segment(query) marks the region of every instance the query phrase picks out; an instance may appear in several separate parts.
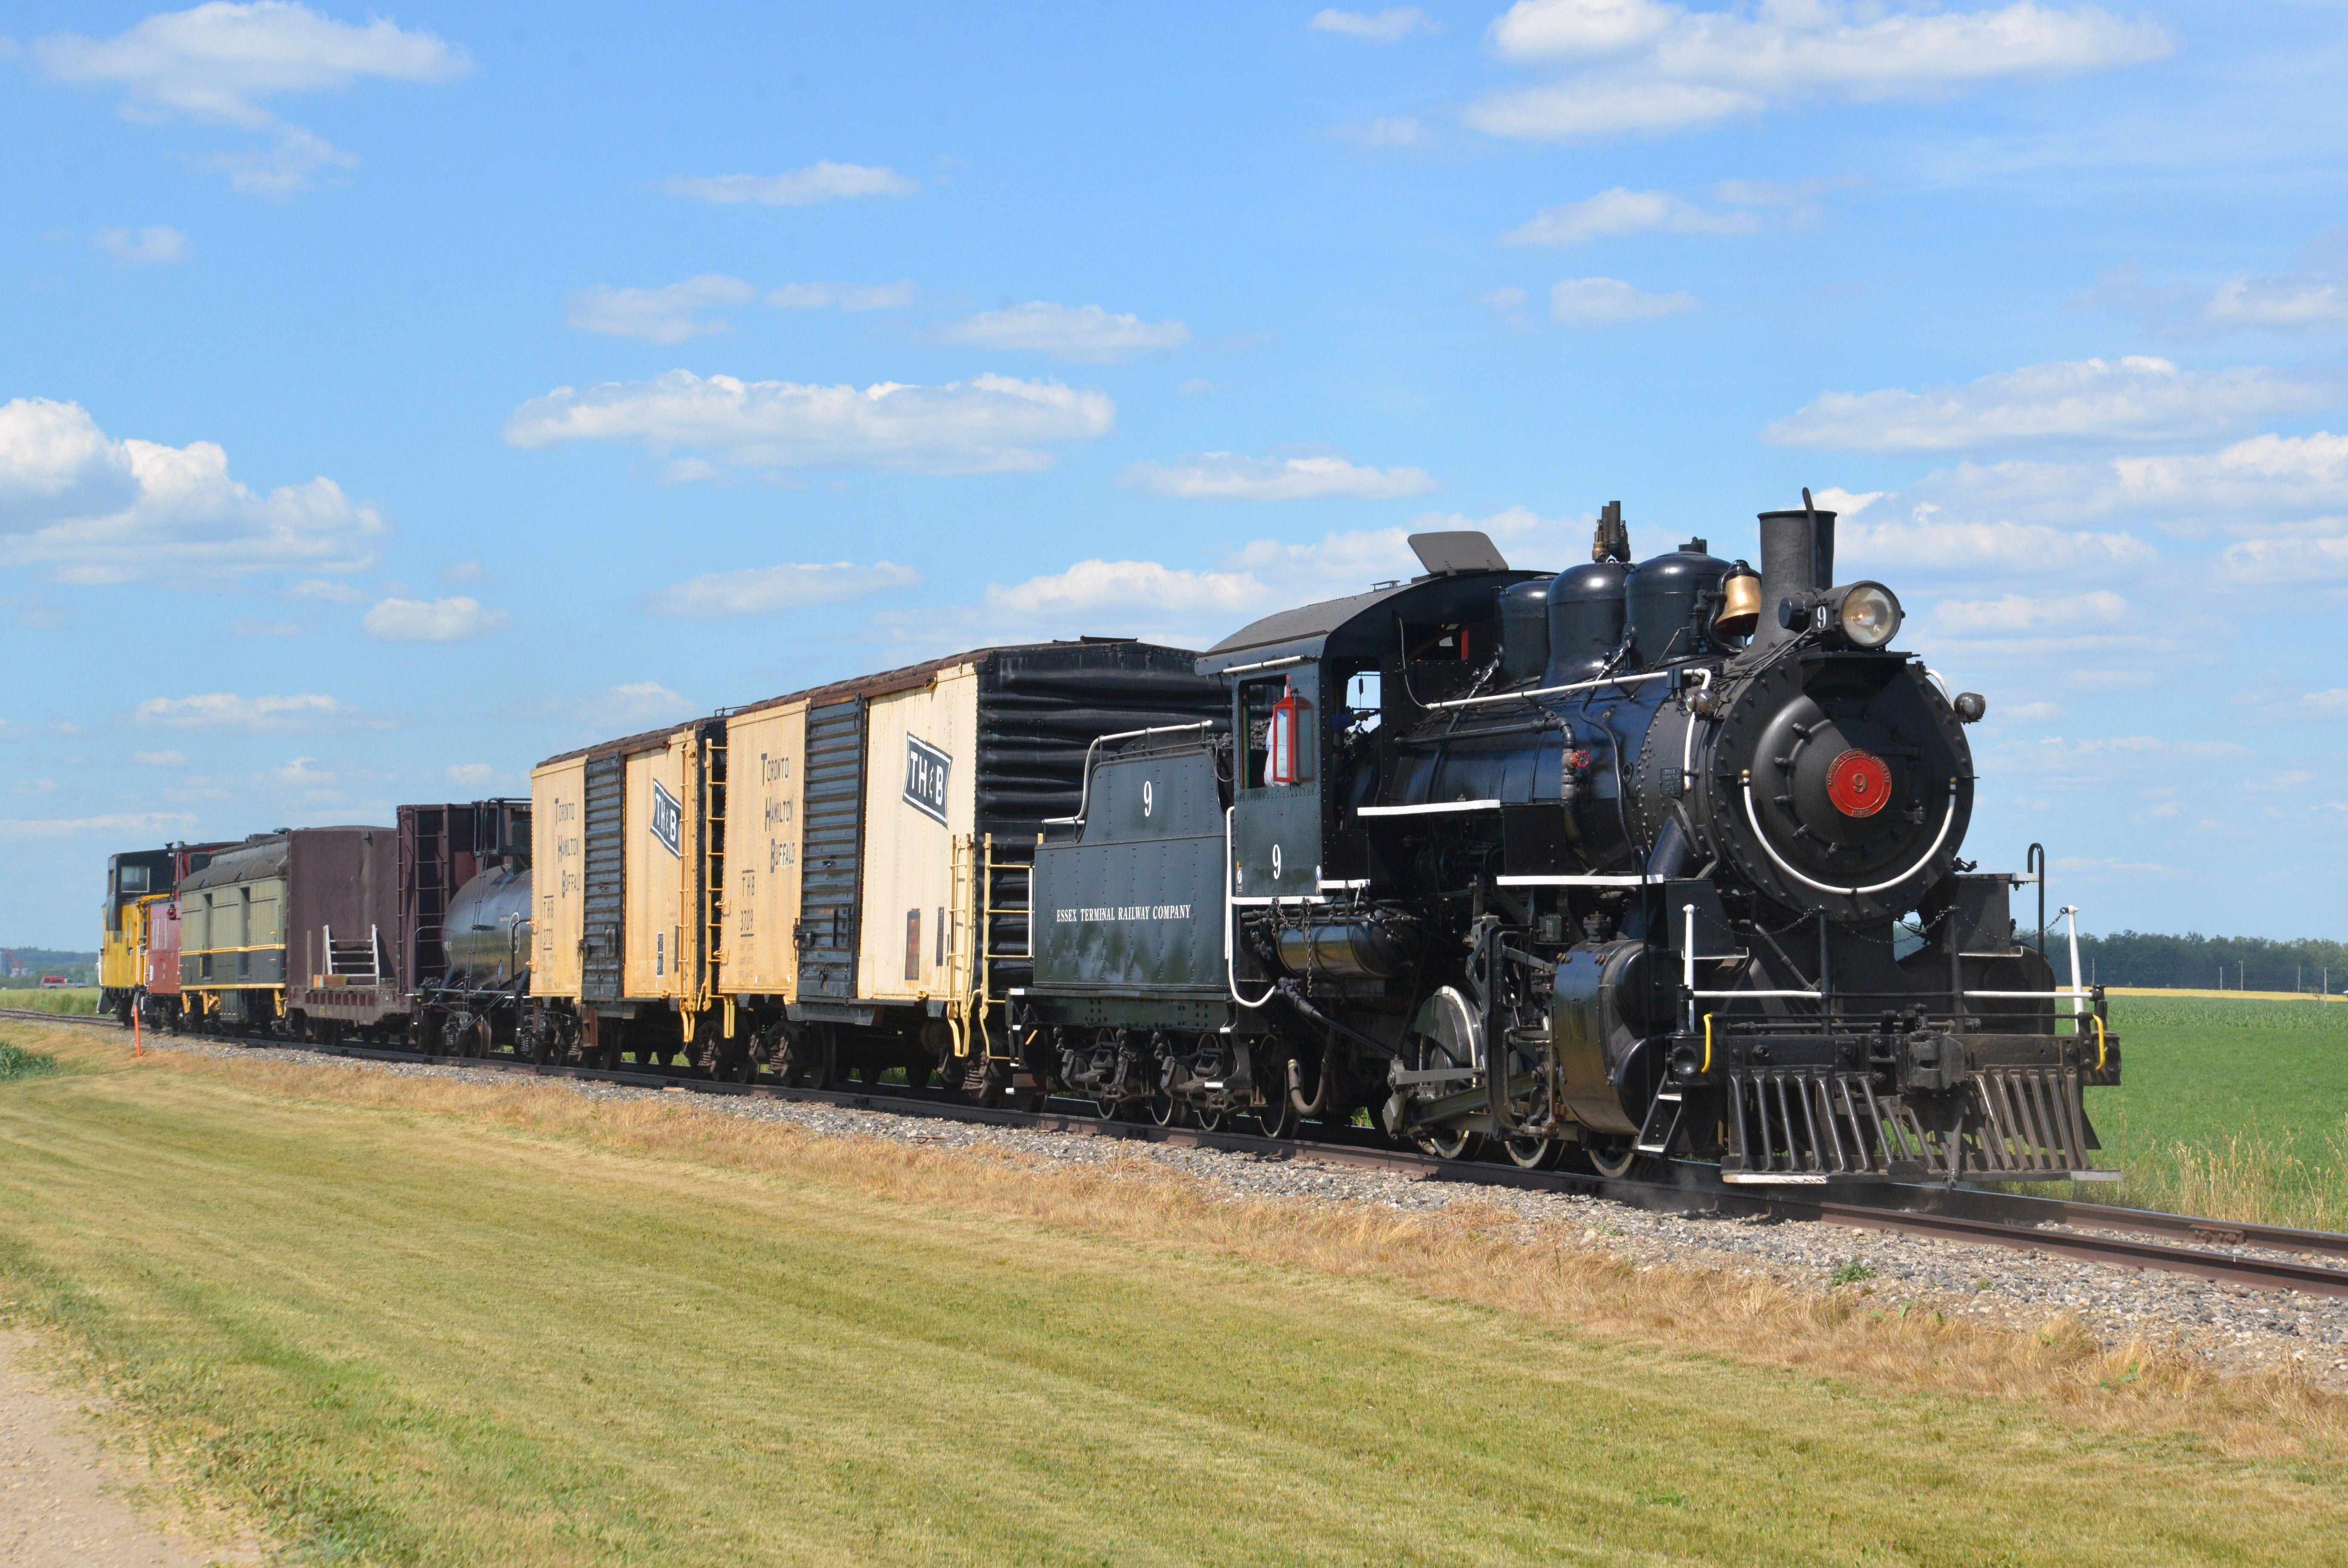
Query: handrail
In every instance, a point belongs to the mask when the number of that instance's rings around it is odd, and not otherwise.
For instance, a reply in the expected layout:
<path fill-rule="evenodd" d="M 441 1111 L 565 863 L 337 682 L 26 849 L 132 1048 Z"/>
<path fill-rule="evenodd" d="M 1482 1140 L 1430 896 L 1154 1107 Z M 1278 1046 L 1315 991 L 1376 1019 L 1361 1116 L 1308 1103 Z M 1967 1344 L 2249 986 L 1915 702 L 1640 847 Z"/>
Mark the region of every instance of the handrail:
<path fill-rule="evenodd" d="M 1089 784 L 1094 768 L 1094 755 L 1104 743 L 1162 734 L 1180 733 L 1200 729 L 1209 729 L 1224 721 L 1217 718 L 1174 726 L 1154 727 L 1097 737 L 1088 746 L 1084 767 L 1078 811 L 1071 817 L 1042 820 L 1045 825 L 1083 825 L 1088 810 Z"/>
<path fill-rule="evenodd" d="M 1948 789 L 1948 800 L 1941 826 L 1923 855 L 1905 871 L 1890 880 L 1864 886 L 1845 887 L 1821 882 L 1802 873 L 1783 858 L 1758 822 L 1749 769 L 1743 775 L 1742 789 L 1746 815 L 1755 835 L 1772 861 L 1787 875 L 1813 889 L 1842 896 L 1864 896 L 1895 888 L 1929 865 L 1943 843 L 1952 824 L 1959 780 L 1952 777 Z"/>

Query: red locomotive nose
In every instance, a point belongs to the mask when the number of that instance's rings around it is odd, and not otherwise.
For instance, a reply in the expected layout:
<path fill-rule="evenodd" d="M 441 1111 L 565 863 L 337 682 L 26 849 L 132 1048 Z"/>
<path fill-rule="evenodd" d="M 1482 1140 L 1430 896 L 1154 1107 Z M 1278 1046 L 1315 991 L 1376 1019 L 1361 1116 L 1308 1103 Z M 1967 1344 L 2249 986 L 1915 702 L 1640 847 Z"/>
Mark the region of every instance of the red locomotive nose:
<path fill-rule="evenodd" d="M 1865 818 L 1879 812 L 1889 802 L 1891 791 L 1890 772 L 1882 759 L 1868 752 L 1855 748 L 1846 750 L 1835 758 L 1828 772 L 1827 788 L 1830 800 L 1840 812 L 1850 818 Z"/>

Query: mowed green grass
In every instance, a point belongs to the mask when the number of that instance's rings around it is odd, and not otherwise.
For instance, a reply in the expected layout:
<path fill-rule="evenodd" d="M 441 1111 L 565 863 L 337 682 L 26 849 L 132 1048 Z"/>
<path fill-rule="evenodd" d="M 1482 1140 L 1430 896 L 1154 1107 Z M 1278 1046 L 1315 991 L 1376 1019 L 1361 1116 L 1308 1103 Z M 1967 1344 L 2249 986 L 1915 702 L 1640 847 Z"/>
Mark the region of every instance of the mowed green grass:
<path fill-rule="evenodd" d="M 2157 1207 L 2211 1205 L 2227 1210 L 2226 1217 L 2348 1228 L 2348 1006 L 2296 1001 L 2117 995 L 2109 1001 L 2111 1026 L 2123 1041 L 2123 1085 L 2088 1091 L 2088 1112 L 2106 1146 L 2099 1159 L 2129 1173 L 2116 1200 Z M 2081 1196 L 2113 1198 L 2082 1186 Z"/>
<path fill-rule="evenodd" d="M 483 1119 L 283 1098 L 75 1039 L 49 1044 L 63 1069 L 0 1084 L 0 1280 L 15 1316 L 66 1331 L 209 1489 L 251 1506 L 304 1560 L 362 1563 L 1694 1563 L 2146 1564 L 2338 1561 L 2348 1512 L 2348 1472 L 2338 1459 L 2225 1460 L 2194 1439 L 2079 1430 L 2021 1406 L 1854 1386 L 1557 1330 L 1384 1286 L 888 1200 L 839 1185 L 611 1152 L 508 1130 Z"/>

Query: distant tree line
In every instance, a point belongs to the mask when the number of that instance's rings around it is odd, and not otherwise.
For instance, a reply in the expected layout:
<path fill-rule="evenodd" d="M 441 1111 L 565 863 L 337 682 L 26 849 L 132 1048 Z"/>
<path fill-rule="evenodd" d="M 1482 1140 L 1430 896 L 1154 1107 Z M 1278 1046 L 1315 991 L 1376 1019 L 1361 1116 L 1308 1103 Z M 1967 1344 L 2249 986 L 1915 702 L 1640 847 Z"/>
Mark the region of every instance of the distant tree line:
<path fill-rule="evenodd" d="M 77 952 L 31 947 L 0 948 L 0 988 L 36 987 L 42 975 L 59 975 L 77 984 L 96 985 L 98 955 L 96 952 Z M 21 975 L 12 975 L 10 970 L 23 970 Z"/>
<path fill-rule="evenodd" d="M 2081 934 L 2079 946 L 2083 975 L 2091 982 L 2113 986 L 2209 989 L 2222 988 L 2258 991 L 2318 990 L 2327 983 L 2333 995 L 2348 990 L 2348 944 L 2318 939 L 2275 941 L 2263 938 L 2159 934 L 2127 931 L 2098 936 Z M 2067 939 L 2059 923 L 2048 928 L 2045 948 L 2060 980 L 2068 981 Z M 2023 931 L 2024 941 L 2034 940 L 2034 927 Z"/>

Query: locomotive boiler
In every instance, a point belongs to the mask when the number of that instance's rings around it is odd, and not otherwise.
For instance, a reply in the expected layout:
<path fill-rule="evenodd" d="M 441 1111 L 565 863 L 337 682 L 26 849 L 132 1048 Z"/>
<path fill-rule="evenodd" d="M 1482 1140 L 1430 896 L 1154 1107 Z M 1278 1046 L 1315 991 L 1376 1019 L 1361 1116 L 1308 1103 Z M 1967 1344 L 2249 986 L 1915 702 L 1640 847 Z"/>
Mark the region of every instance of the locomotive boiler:
<path fill-rule="evenodd" d="M 2015 880 L 1960 860 L 1977 783 L 1964 729 L 1985 707 L 1894 646 L 1903 613 L 1889 585 L 1833 576 L 1834 517 L 1805 506 L 1760 516 L 1761 568 L 1714 557 L 1702 539 L 1634 565 L 1618 504 L 1601 513 L 1590 562 L 1557 573 L 1512 571 L 1480 533 L 1417 535 L 1424 576 L 1256 622 L 1200 658 L 1230 694 L 1227 717 L 1097 742 L 1079 808 L 1035 853 L 1034 978 L 1012 1000 L 1033 1067 L 1102 1110 L 1287 1133 L 1300 1119 L 1375 1121 L 1448 1158 L 1492 1146 L 1529 1168 L 1571 1155 L 1612 1174 L 1673 1155 L 1715 1161 L 1731 1181 L 1905 1178 L 2056 1179 L 2094 1174 L 2085 1088 L 2117 1081 L 2119 1056 L 2097 993 L 2057 985 L 2042 952 L 2018 940 L 2009 904 Z"/>

